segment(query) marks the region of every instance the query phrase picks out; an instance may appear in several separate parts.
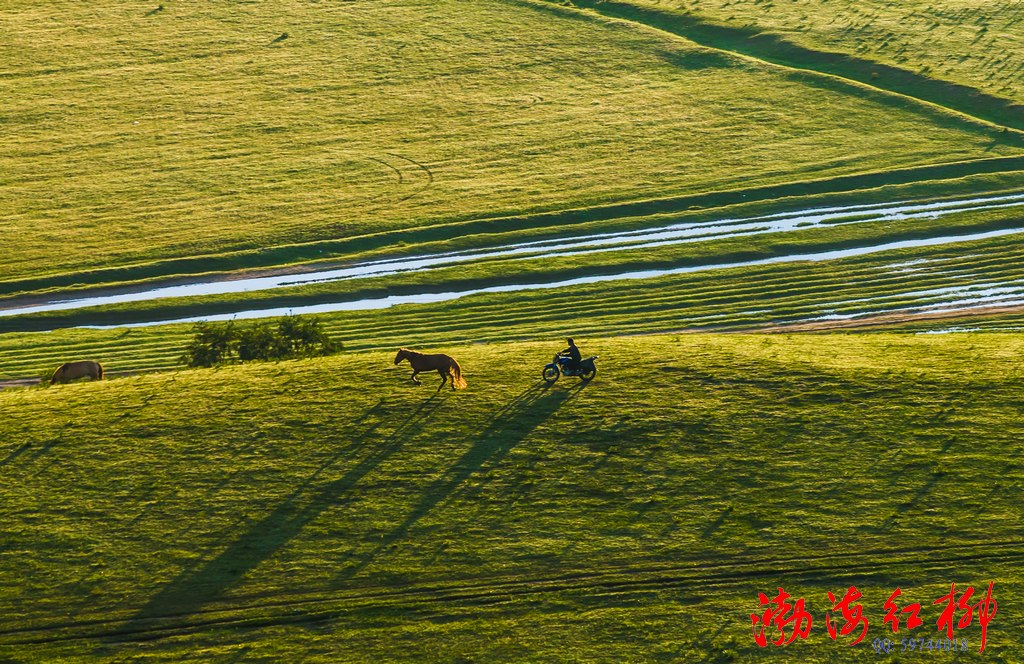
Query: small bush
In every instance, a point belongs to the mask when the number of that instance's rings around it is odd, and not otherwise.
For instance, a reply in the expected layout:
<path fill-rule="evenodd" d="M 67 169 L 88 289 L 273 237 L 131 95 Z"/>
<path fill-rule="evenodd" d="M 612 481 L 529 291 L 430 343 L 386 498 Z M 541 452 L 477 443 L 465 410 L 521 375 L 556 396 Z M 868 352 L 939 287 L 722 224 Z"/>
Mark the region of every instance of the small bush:
<path fill-rule="evenodd" d="M 321 321 L 315 318 L 308 319 L 297 316 L 288 316 L 281 319 L 278 326 L 278 338 L 287 345 L 285 352 L 292 357 L 300 356 L 305 357 L 331 354 L 337 352 L 341 349 L 340 343 L 331 340 L 323 329 Z"/>
<path fill-rule="evenodd" d="M 240 329 L 238 333 L 237 348 L 238 359 L 242 361 L 267 360 L 288 356 L 290 351 L 288 341 L 283 338 L 268 324 L 263 323 L 253 325 Z"/>
<path fill-rule="evenodd" d="M 187 347 L 181 361 L 191 367 L 206 367 L 228 362 L 236 351 L 237 345 L 237 332 L 232 321 L 222 325 L 205 322 L 198 322 L 193 327 L 193 338 Z"/>
<path fill-rule="evenodd" d="M 277 325 L 265 322 L 258 322 L 245 326 L 232 323 L 220 324 L 200 322 L 193 327 L 194 335 L 181 358 L 181 362 L 191 367 L 205 367 L 237 361 L 275 360 L 328 355 L 339 352 L 343 346 L 329 337 L 323 329 L 321 322 L 315 318 L 308 319 L 300 316 L 288 316 L 279 320 Z"/>

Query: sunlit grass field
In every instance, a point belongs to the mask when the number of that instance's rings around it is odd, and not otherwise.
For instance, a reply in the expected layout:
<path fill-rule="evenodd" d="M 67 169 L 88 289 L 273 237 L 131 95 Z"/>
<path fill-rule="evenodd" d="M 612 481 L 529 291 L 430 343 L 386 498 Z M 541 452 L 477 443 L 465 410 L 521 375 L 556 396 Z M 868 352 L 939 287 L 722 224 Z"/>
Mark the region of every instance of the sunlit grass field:
<path fill-rule="evenodd" d="M 946 112 L 883 93 L 702 48 L 686 40 L 544 3 L 468 0 L 313 3 L 285 0 L 259 4 L 171 2 L 157 5 L 98 2 L 7 3 L 0 11 L 0 116 L 8 138 L 0 148 L 0 282 L 77 271 L 352 236 L 399 228 L 418 228 L 450 221 L 744 187 L 1020 153 L 1015 138 Z"/>
<path fill-rule="evenodd" d="M 480 251 L 461 263 L 297 286 L 0 317 L 0 662 L 483 661 L 879 662 L 907 658 L 1018 662 L 1024 620 L 1024 465 L 1019 430 L 1024 318 L 1024 138 L 1020 6 L 1011 3 L 619 0 L 399 0 L 133 3 L 10 0 L 0 12 L 0 308 L 189 281 Z M 447 301 L 325 313 L 319 318 L 345 352 L 321 359 L 181 369 L 191 324 L 88 329 L 199 316 L 483 290 Z M 871 640 L 895 636 L 883 623 L 883 603 L 896 587 L 924 607 L 915 638 L 936 639 L 937 600 L 954 582 L 981 595 L 992 581 L 998 606 L 982 657 L 978 622 L 957 632 L 968 652 L 877 655 Z M 782 649 L 755 647 L 749 617 L 780 587 L 806 600 L 814 622 L 809 638 Z M 436 394 L 432 374 L 417 388 L 393 361 L 398 346 L 454 354 L 470 387 Z M 861 590 L 869 636 L 854 648 L 826 636 L 827 595 Z M 542 384 L 539 371 L 570 335 L 599 360 L 596 380 Z M 109 380 L 61 386 L 28 386 L 66 360 L 101 360 Z M 999 334 L 779 334 L 845 322 L 922 332 L 986 326 Z M 694 230 L 694 242 L 623 240 L 611 250 L 573 253 L 581 239 L 671 230 Z M 910 203 L 962 211 L 872 214 L 870 209 Z M 832 207 L 836 216 L 763 232 L 778 217 L 810 218 Z M 502 255 L 509 246 L 533 242 L 548 249 Z"/>
<path fill-rule="evenodd" d="M 460 359 L 470 388 L 434 396 L 432 380 L 416 388 L 390 353 L 356 353 L 314 360 L 179 372 L 0 394 L 0 494 L 5 511 L 0 571 L 0 655 L 19 661 L 78 659 L 378 661 L 408 660 L 597 660 L 748 661 L 752 658 L 812 662 L 879 661 L 869 641 L 892 635 L 882 623 L 882 603 L 897 586 L 925 607 L 914 637 L 937 638 L 935 599 L 956 586 L 994 587 L 999 606 L 982 659 L 978 623 L 956 633 L 972 645 L 957 661 L 1015 661 L 1023 621 L 1021 576 L 1021 443 L 1018 436 L 1021 335 L 841 335 L 763 336 L 738 334 L 616 338 L 578 337 L 585 354 L 598 354 L 599 376 L 587 387 L 565 377 L 549 389 L 539 384 L 540 369 L 557 347 L 538 343 L 437 347 Z M 806 600 L 815 620 L 809 638 L 780 650 L 756 649 L 748 625 L 760 591 L 773 595 L 778 586 Z M 825 630 L 826 591 L 842 594 L 850 584 L 860 589 L 871 630 L 865 642 L 852 648 L 830 641 Z"/>
<path fill-rule="evenodd" d="M 1024 97 L 1021 73 L 1024 69 L 1024 6 L 1015 2 L 982 2 L 958 0 L 874 0 L 840 3 L 816 0 L 628 0 L 635 4 L 686 11 L 729 25 L 747 27 L 752 26 L 781 35 L 805 46 L 854 54 L 883 63 L 897 65 L 928 76 L 971 86 L 989 93 L 1021 101 Z"/>
<path fill-rule="evenodd" d="M 819 52 L 818 63 L 808 62 L 813 67 L 832 68 L 831 54 L 843 54 L 880 65 L 874 72 L 864 71 L 866 82 L 885 87 L 896 85 L 911 95 L 930 79 L 965 87 L 963 101 L 970 102 L 970 90 L 1018 104 L 1024 97 L 1021 73 L 1024 68 L 1024 28 L 1024 7 L 1015 2 L 978 2 L 958 0 L 913 0 L 902 2 L 883 0 L 838 3 L 821 0 L 629 0 L 610 4 L 629 5 L 684 15 L 695 21 L 742 30 L 749 36 L 771 36 Z M 919 78 L 894 77 L 881 66 L 894 66 Z M 976 113 L 994 99 L 974 99 Z M 602 3 L 583 0 L 578 4 L 600 8 Z M 1020 108 L 1015 110 L 1019 128 Z"/>

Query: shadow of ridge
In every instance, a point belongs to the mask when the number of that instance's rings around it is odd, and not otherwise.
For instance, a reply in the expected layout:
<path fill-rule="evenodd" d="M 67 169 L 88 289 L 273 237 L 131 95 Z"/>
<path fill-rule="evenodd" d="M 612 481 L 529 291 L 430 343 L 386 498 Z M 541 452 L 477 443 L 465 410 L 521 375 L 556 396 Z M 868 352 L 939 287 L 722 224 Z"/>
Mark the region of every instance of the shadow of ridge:
<path fill-rule="evenodd" d="M 730 505 L 726 507 L 714 521 L 709 523 L 701 532 L 701 538 L 706 539 L 715 533 L 725 522 L 732 513 L 734 508 Z"/>
<path fill-rule="evenodd" d="M 37 447 L 28 459 L 31 462 L 47 453 L 63 440 L 65 433 L 74 423 L 72 422 L 66 422 L 59 430 L 56 436 L 46 441 L 41 447 Z M 33 441 L 28 441 L 24 443 L 0 463 L 0 467 L 4 466 L 14 461 L 25 452 L 33 447 Z"/>
<path fill-rule="evenodd" d="M 354 449 L 346 448 L 325 462 L 269 514 L 253 524 L 214 558 L 182 572 L 149 600 L 144 607 L 118 630 L 119 634 L 144 629 L 154 620 L 193 612 L 203 605 L 215 599 L 250 571 L 289 542 L 326 509 L 335 505 L 367 475 L 402 448 L 409 439 L 421 431 L 431 417 L 447 400 L 446 395 L 433 395 L 411 413 L 398 413 L 399 423 L 396 429 L 339 478 L 320 484 L 317 479 L 343 458 L 349 458 Z M 378 422 L 369 425 L 352 437 L 358 439 L 371 435 L 382 423 Z M 381 408 L 382 400 L 357 419 L 356 424 Z M 370 446 L 364 444 L 358 447 L 356 452 Z"/>
<path fill-rule="evenodd" d="M 889 95 L 901 95 L 888 99 L 872 94 L 873 99 L 894 107 L 908 107 L 908 97 L 918 111 L 941 123 L 953 126 L 969 124 L 954 116 L 946 117 L 921 102 L 927 102 L 947 111 L 952 110 L 975 120 L 970 128 L 978 132 L 994 135 L 996 131 L 976 124 L 978 119 L 1019 130 L 1024 129 L 1024 109 L 1012 99 L 992 95 L 979 88 L 931 77 L 918 72 L 851 54 L 816 49 L 802 45 L 782 35 L 763 31 L 758 26 L 735 27 L 710 21 L 695 14 L 664 9 L 644 7 L 618 0 L 578 0 L 573 4 L 610 16 L 635 22 L 680 36 L 707 47 L 745 55 L 805 72 L 830 75 L 869 86 L 867 90 L 878 89 Z M 838 89 L 835 82 L 822 78 L 819 82 Z"/>
<path fill-rule="evenodd" d="M 542 382 L 532 386 L 518 395 L 498 411 L 490 423 L 479 435 L 468 450 L 442 476 L 431 484 L 404 521 L 383 537 L 378 545 L 354 564 L 335 576 L 334 583 L 344 582 L 362 571 L 393 543 L 405 537 L 414 525 L 452 495 L 465 481 L 478 472 L 494 467 L 518 444 L 586 386 L 582 383 L 568 390 L 553 390 Z"/>

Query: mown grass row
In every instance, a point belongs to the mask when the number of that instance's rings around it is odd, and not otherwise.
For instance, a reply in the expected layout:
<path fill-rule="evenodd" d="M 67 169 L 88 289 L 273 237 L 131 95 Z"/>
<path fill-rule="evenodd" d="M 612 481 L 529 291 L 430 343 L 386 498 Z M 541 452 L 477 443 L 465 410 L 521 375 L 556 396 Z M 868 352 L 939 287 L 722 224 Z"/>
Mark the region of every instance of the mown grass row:
<path fill-rule="evenodd" d="M 700 329 L 741 330 L 803 321 L 829 314 L 864 314 L 880 310 L 924 308 L 943 301 L 942 295 L 914 294 L 918 291 L 993 283 L 1021 286 L 1024 281 L 1024 251 L 1015 239 L 998 238 L 981 242 L 898 251 L 818 263 L 785 263 L 741 269 L 714 270 L 658 279 L 608 282 L 569 289 L 472 296 L 434 305 L 407 305 L 379 311 L 340 312 L 321 316 L 330 334 L 351 350 L 441 345 L 445 343 L 492 342 L 507 339 L 552 339 L 552 344 L 568 334 L 628 334 Z M 63 361 L 90 357 L 103 360 L 111 372 L 174 367 L 189 335 L 189 324 L 149 328 L 102 330 L 62 330 L 40 334 L 13 334 L 0 336 L 0 376 L 7 378 L 33 377 Z M 923 260 L 928 261 L 903 268 L 900 263 Z"/>
<path fill-rule="evenodd" d="M 0 492 L 7 510 L 5 552 L 0 563 L 0 655 L 26 660 L 148 658 L 154 661 L 228 657 L 346 661 L 465 658 L 490 660 L 693 659 L 739 660 L 765 655 L 808 662 L 879 661 L 867 642 L 886 635 L 882 604 L 896 586 L 924 607 L 925 624 L 913 636 L 936 637 L 934 600 L 950 589 L 994 582 L 999 608 L 980 659 L 978 622 L 957 632 L 973 646 L 957 660 L 1011 661 L 1024 620 L 1020 502 L 1024 471 L 1015 427 L 1024 336 L 920 337 L 901 335 L 683 335 L 588 339 L 588 349 L 601 355 L 599 378 L 581 390 L 574 381 L 543 390 L 533 369 L 549 357 L 549 343 L 445 345 L 467 371 L 469 390 L 432 397 L 432 387 L 413 387 L 385 352 L 149 376 L 44 390 L 0 392 Z M 810 638 L 781 650 L 763 652 L 753 644 L 748 615 L 758 610 L 757 595 L 780 587 L 806 600 L 815 620 Z M 860 589 L 871 630 L 865 644 L 852 648 L 828 639 L 824 626 L 825 592 L 843 593 L 850 584 Z"/>

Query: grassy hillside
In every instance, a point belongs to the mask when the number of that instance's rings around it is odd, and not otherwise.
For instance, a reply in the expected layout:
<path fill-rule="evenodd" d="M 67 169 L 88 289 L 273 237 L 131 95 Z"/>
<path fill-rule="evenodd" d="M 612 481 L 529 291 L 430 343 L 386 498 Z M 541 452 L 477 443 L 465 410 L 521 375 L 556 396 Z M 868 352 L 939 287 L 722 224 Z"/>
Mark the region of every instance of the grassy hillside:
<path fill-rule="evenodd" d="M 0 47 L 0 117 L 11 139 L 0 146 L 1 278 L 6 281 L 158 260 L 354 236 L 389 229 L 422 227 L 447 221 L 784 182 L 1020 153 L 1013 137 L 911 100 L 698 47 L 686 40 L 538 3 L 489 0 L 389 0 L 381 2 L 317 3 L 282 0 L 262 4 L 170 2 L 150 6 L 108 2 L 8 3 L 0 12 L 0 30 L 9 37 Z"/>
<path fill-rule="evenodd" d="M 1014 661 L 1024 620 L 1021 445 L 1018 436 L 1021 336 L 981 334 L 967 337 L 698 335 L 581 340 L 584 352 L 600 354 L 598 379 L 584 389 L 567 379 L 546 390 L 537 379 L 556 344 L 501 344 L 440 348 L 458 357 L 470 387 L 453 395 L 407 384 L 408 369 L 392 367 L 393 353 L 350 354 L 318 360 L 172 373 L 36 390 L 0 391 L 0 498 L 5 510 L 0 561 L 0 655 L 17 661 L 142 659 L 203 661 L 586 660 L 742 661 L 766 655 L 778 661 L 826 662 L 879 661 L 869 641 L 884 637 L 881 605 L 896 586 L 925 606 L 915 637 L 935 638 L 936 599 L 954 583 L 979 589 L 994 579 L 999 611 L 989 627 L 985 661 Z M 815 619 L 810 638 L 780 651 L 758 652 L 748 629 L 758 592 L 773 593 L 778 586 L 807 601 Z M 843 593 L 850 584 L 860 588 L 871 627 L 865 643 L 853 648 L 831 642 L 824 628 L 825 592 Z M 973 646 L 956 661 L 977 660 L 978 623 L 957 633 Z"/>
<path fill-rule="evenodd" d="M 111 380 L 37 389 L 0 389 L 0 661 L 305 661 L 697 661 L 878 662 L 871 640 L 894 636 L 883 624 L 883 603 L 896 587 L 924 607 L 915 638 L 934 639 L 941 594 L 994 582 L 998 608 L 982 658 L 978 621 L 956 634 L 971 645 L 949 661 L 1018 662 L 1024 619 L 1024 450 L 1019 435 L 1024 313 L 1024 116 L 1018 4 L 973 2 L 829 3 L 822 0 L 400 0 L 132 3 L 9 0 L 0 13 L 0 380 L 34 378 L 73 358 L 102 360 Z M 165 321 L 323 306 L 325 327 L 347 352 L 313 360 L 173 371 L 191 327 Z M 314 268 L 378 271 L 259 289 L 6 315 L 12 307 L 189 282 L 288 274 Z M 749 616 L 780 587 L 806 600 L 814 621 L 810 638 L 783 649 L 754 647 Z M 418 388 L 392 360 L 399 345 L 449 352 L 462 362 L 470 388 L 436 393 L 431 376 Z M 913 330 L 978 324 L 1004 331 L 966 335 L 710 334 L 845 322 L 900 324 Z M 852 649 L 826 636 L 827 592 L 862 591 L 869 638 Z M 539 371 L 569 333 L 599 359 L 597 380 L 543 385 Z M 976 324 L 903 315 L 973 308 Z M 338 310 L 355 301 L 407 298 L 385 309 Z M 163 322 L 155 327 L 91 329 L 74 326 Z"/>
<path fill-rule="evenodd" d="M 1024 7 L 1013 2 L 992 3 L 955 0 L 910 0 L 896 3 L 886 0 L 870 0 L 853 3 L 837 3 L 824 0 L 627 0 L 627 4 L 682 13 L 698 20 L 748 31 L 751 35 L 766 32 L 798 45 L 830 53 L 839 53 L 899 68 L 922 77 L 964 86 L 994 97 L 1020 102 L 1024 99 L 1024 87 L 1020 74 L 1024 66 L 1024 34 L 1019 25 L 1024 16 Z M 878 70 L 876 83 L 886 84 L 885 76 Z"/>

